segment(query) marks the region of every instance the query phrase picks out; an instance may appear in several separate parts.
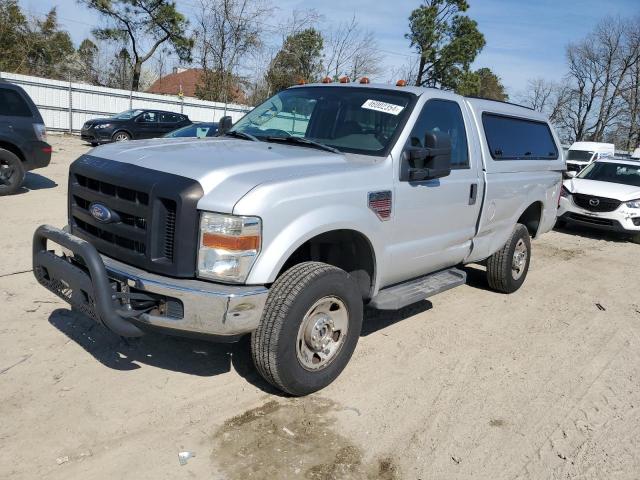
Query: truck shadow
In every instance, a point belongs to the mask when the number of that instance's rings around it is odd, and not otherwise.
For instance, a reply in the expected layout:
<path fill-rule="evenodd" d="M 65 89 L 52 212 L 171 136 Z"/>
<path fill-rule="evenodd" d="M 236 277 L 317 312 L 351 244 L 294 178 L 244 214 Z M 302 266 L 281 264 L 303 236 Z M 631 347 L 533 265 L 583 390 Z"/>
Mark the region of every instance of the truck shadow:
<path fill-rule="evenodd" d="M 433 306 L 429 300 L 424 300 L 395 311 L 391 310 L 379 310 L 365 306 L 361 336 L 367 336 L 375 333 L 394 324 L 431 309 Z"/>
<path fill-rule="evenodd" d="M 231 344 L 217 343 L 188 338 L 175 337 L 153 332 L 146 333 L 143 337 L 132 339 L 125 339 L 114 334 L 87 317 L 67 309 L 57 309 L 49 316 L 49 322 L 56 328 L 81 347 L 100 363 L 108 368 L 125 372 L 140 369 L 146 365 L 189 375 L 211 377 L 227 373 L 233 369 L 248 382 L 267 393 L 278 395 L 283 395 L 263 379 L 254 368 L 251 357 L 249 336 L 242 338 L 240 342 Z"/>
<path fill-rule="evenodd" d="M 251 356 L 250 339 L 248 335 L 236 343 L 226 344 L 188 338 L 175 337 L 153 332 L 146 333 L 143 337 L 132 339 L 125 339 L 114 334 L 85 316 L 67 309 L 57 309 L 50 314 L 49 323 L 82 348 L 105 367 L 125 372 L 139 369 L 147 365 L 189 375 L 208 377 L 229 373 L 232 369 L 245 380 L 266 393 L 281 396 L 285 396 L 263 379 L 254 367 Z M 432 303 L 426 300 L 396 311 L 382 311 L 365 307 L 363 326 L 361 336 L 368 336 L 394 324 L 432 308 Z"/>

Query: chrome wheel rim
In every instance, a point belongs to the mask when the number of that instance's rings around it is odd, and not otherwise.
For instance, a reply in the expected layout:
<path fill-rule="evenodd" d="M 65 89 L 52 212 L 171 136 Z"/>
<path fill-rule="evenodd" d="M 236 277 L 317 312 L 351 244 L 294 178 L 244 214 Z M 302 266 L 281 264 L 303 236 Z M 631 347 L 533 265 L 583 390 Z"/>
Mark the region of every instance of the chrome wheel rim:
<path fill-rule="evenodd" d="M 521 237 L 517 243 L 514 251 L 512 263 L 512 276 L 514 280 L 519 280 L 524 273 L 528 256 L 527 247 L 523 239 Z"/>
<path fill-rule="evenodd" d="M 296 346 L 298 360 L 303 368 L 310 371 L 316 371 L 327 367 L 338 355 L 345 342 L 347 336 L 349 320 L 349 313 L 343 301 L 335 296 L 326 296 L 316 301 L 305 315 L 299 328 Z"/>
<path fill-rule="evenodd" d="M 125 141 L 129 140 L 128 135 L 123 133 L 120 133 L 115 136 L 115 141 Z"/>

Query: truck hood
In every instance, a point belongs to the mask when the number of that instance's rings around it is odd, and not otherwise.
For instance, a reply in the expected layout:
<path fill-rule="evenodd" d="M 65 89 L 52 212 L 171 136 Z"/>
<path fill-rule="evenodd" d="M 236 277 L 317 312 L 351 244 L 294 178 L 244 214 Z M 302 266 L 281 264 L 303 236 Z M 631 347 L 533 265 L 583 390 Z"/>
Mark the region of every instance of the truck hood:
<path fill-rule="evenodd" d="M 224 213 L 231 213 L 236 202 L 253 188 L 262 183 L 289 178 L 323 174 L 330 172 L 340 175 L 342 171 L 373 163 L 375 157 L 339 154 L 303 147 L 221 137 L 208 139 L 155 139 L 143 141 L 120 142 L 98 147 L 92 151 L 91 155 L 190 178 L 199 182 L 204 192 L 203 202 L 207 208 Z"/>
<path fill-rule="evenodd" d="M 565 187 L 572 193 L 579 193 L 589 195 L 616 199 L 620 201 L 626 201 L 640 199 L 640 187 L 622 184 L 592 180 L 575 178 L 564 181 Z"/>

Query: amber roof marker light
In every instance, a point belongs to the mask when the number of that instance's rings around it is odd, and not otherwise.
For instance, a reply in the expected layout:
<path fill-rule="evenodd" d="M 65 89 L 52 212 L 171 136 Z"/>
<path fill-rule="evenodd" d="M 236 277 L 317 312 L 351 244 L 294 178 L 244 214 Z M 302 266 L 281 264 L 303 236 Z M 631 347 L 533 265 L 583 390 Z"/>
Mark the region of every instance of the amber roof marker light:
<path fill-rule="evenodd" d="M 328 76 L 326 77 L 325 77 L 320 81 L 325 84 L 332 83 L 332 78 Z"/>
<path fill-rule="evenodd" d="M 370 82 L 370 81 L 368 77 L 362 77 L 359 82 L 361 84 L 369 84 Z"/>
<path fill-rule="evenodd" d="M 339 83 L 350 83 L 350 81 L 349 77 L 345 76 L 343 77 L 341 77 L 339 81 L 341 82 Z"/>
<path fill-rule="evenodd" d="M 407 86 L 407 81 L 402 79 L 397 81 L 396 86 L 401 87 L 403 87 Z"/>

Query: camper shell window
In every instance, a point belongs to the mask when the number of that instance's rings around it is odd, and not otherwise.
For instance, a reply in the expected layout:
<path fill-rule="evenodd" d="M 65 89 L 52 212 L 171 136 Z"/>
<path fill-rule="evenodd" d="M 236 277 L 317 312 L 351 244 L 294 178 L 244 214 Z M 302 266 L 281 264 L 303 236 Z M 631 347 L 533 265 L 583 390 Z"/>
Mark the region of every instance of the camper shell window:
<path fill-rule="evenodd" d="M 556 160 L 560 156 L 549 126 L 545 122 L 484 112 L 482 116 L 483 126 L 488 145 L 492 158 L 497 161 L 508 160 Z"/>

